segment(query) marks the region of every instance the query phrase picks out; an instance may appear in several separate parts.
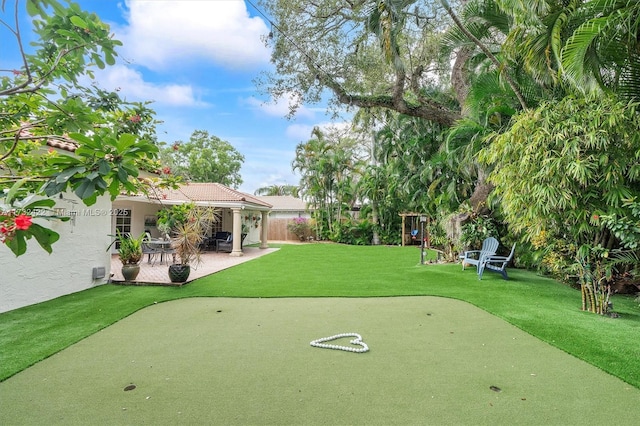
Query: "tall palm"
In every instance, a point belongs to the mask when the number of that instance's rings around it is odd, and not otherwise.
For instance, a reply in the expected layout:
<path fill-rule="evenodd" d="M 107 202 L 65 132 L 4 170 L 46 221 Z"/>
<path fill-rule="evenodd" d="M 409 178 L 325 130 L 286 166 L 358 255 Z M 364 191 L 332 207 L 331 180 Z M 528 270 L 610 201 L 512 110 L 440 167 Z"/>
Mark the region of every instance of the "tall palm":
<path fill-rule="evenodd" d="M 254 191 L 254 195 L 273 196 L 281 196 L 290 195 L 295 197 L 299 197 L 299 187 L 295 185 L 290 185 L 286 184 L 282 185 L 273 184 L 268 186 L 262 187 Z"/>
<path fill-rule="evenodd" d="M 359 167 L 354 150 L 353 141 L 338 135 L 327 134 L 316 128 L 312 133 L 312 138 L 305 143 L 300 143 L 296 149 L 296 156 L 292 164 L 294 170 L 298 170 L 301 175 L 301 189 L 306 194 L 309 202 L 314 208 L 320 235 L 328 236 L 332 234 L 342 218 L 345 206 L 352 206 L 355 201 L 354 185 L 357 180 L 355 174 Z"/>
<path fill-rule="evenodd" d="M 577 16 L 583 23 L 575 29 L 562 49 L 561 60 L 566 76 L 577 86 L 592 89 L 596 87 L 612 90 L 629 99 L 640 100 L 640 3 L 636 0 L 593 0 L 585 3 L 577 12 Z"/>

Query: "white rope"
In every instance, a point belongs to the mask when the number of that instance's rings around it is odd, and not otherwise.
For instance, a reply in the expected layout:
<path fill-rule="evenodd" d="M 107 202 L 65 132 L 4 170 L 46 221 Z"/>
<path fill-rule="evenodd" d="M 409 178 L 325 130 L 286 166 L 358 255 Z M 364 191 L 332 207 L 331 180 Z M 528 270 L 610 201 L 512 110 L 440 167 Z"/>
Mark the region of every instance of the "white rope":
<path fill-rule="evenodd" d="M 369 347 L 366 343 L 362 341 L 361 335 L 357 333 L 343 333 L 335 335 L 318 339 L 311 342 L 310 341 L 310 345 L 314 347 L 330 349 L 340 350 L 358 353 L 363 353 L 369 351 Z M 343 346 L 328 344 L 323 344 L 326 342 L 342 338 L 346 337 L 356 337 L 349 342 L 353 345 L 362 346 L 359 348 L 355 347 Z"/>

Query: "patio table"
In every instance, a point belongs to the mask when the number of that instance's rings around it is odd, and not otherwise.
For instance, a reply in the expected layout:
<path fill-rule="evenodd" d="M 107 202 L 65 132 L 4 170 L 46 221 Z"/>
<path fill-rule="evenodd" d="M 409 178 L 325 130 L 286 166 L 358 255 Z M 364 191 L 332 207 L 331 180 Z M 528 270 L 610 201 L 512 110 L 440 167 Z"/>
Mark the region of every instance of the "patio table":
<path fill-rule="evenodd" d="M 164 255 L 169 253 L 168 252 L 169 247 L 170 249 L 171 240 L 156 239 L 152 239 L 149 241 L 149 245 L 160 250 L 160 263 L 162 264 L 164 260 Z"/>

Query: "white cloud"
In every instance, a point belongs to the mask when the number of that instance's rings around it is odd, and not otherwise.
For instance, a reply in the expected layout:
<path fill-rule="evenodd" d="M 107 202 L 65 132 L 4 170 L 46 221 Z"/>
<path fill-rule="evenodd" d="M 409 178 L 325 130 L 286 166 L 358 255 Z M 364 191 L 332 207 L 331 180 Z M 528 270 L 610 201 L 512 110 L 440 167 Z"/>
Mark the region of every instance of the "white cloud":
<path fill-rule="evenodd" d="M 243 183 L 240 187 L 241 191 L 252 194 L 256 189 L 273 185 L 281 185 L 285 184 L 294 185 L 298 185 L 300 180 L 300 176 L 293 172 L 290 163 L 287 159 L 280 157 L 278 158 L 274 157 L 270 159 L 248 160 L 243 166 L 241 172 Z"/>
<path fill-rule="evenodd" d="M 118 90 L 121 96 L 129 101 L 153 101 L 159 105 L 163 105 L 188 107 L 195 106 L 206 106 L 207 104 L 198 100 L 192 86 L 175 84 L 159 84 L 146 82 L 140 72 L 122 65 L 116 65 L 96 73 L 96 78 L 99 82 L 101 86 L 108 90 Z"/>
<path fill-rule="evenodd" d="M 302 142 L 310 140 L 312 130 L 315 126 L 314 125 L 300 124 L 291 124 L 286 129 L 286 135 L 288 138 Z"/>
<path fill-rule="evenodd" d="M 334 132 L 347 133 L 350 131 L 352 124 L 349 122 L 320 122 L 322 123 L 310 124 L 293 124 L 287 127 L 286 132 L 287 137 L 302 142 L 308 141 L 311 137 L 311 133 L 315 127 L 320 128 L 323 132 L 328 133 Z"/>
<path fill-rule="evenodd" d="M 290 111 L 290 105 L 295 104 L 300 102 L 300 95 L 294 93 L 290 93 L 281 97 L 276 102 L 270 101 L 268 102 L 262 101 L 255 97 L 250 97 L 245 99 L 244 102 L 253 108 L 259 110 L 268 115 L 282 118 L 288 115 Z M 313 119 L 315 116 L 315 112 L 301 104 L 296 111 L 295 117 L 300 118 L 306 118 Z"/>
<path fill-rule="evenodd" d="M 203 61 L 233 69 L 250 68 L 268 63 L 270 54 L 259 37 L 268 34 L 268 28 L 260 18 L 249 16 L 244 1 L 210 1 L 176 0 L 168 1 L 146 0 L 127 0 L 125 13 L 129 25 L 120 27 L 113 26 L 117 38 L 123 41 L 122 57 L 152 69 L 165 69 L 187 63 L 197 63 Z"/>

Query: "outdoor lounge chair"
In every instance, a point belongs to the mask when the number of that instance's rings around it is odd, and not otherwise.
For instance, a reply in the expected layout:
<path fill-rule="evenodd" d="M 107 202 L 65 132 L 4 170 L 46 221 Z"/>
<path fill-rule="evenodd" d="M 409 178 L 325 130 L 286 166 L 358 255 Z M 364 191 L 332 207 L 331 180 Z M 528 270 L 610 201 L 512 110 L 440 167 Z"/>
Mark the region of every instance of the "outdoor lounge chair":
<path fill-rule="evenodd" d="M 215 233 L 216 234 L 212 237 L 213 243 L 213 249 L 217 252 L 218 252 L 220 243 L 225 243 L 230 236 L 231 236 L 231 232 L 223 231 L 219 231 Z"/>
<path fill-rule="evenodd" d="M 512 259 L 514 255 L 516 244 L 514 243 L 510 252 L 509 256 L 501 256 L 493 255 L 485 257 L 483 261 L 479 266 L 479 279 L 482 279 L 482 276 L 485 269 L 487 270 L 494 271 L 500 273 L 505 280 L 508 280 L 508 276 L 506 271 L 506 267 Z"/>
<path fill-rule="evenodd" d="M 224 241 L 218 241 L 217 246 L 217 251 L 228 252 L 232 252 L 233 246 L 233 234 L 230 234 L 226 240 Z M 247 235 L 246 233 L 242 233 L 241 236 L 241 250 L 242 248 L 243 240 Z"/>
<path fill-rule="evenodd" d="M 464 270 L 466 265 L 476 265 L 478 274 L 480 272 L 480 266 L 486 256 L 496 255 L 495 254 L 498 248 L 499 244 L 498 240 L 492 237 L 489 237 L 483 241 L 481 250 L 474 250 L 466 251 L 459 256 L 462 261 L 462 269 Z"/>

